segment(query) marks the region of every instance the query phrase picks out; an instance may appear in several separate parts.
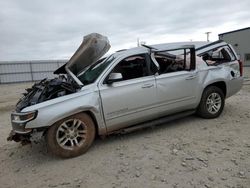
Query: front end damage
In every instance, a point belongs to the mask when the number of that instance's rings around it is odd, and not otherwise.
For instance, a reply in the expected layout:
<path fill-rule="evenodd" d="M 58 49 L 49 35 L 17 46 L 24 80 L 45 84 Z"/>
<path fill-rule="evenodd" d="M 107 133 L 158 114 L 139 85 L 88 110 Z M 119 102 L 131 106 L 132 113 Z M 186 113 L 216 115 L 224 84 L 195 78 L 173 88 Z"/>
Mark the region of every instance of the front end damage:
<path fill-rule="evenodd" d="M 96 62 L 109 50 L 110 46 L 108 38 L 104 36 L 97 33 L 91 33 L 91 34 L 84 36 L 82 43 L 67 63 L 56 70 L 55 70 L 54 74 L 60 75 L 53 79 L 44 79 L 39 82 L 34 84 L 31 88 L 26 89 L 26 91 L 21 99 L 17 103 L 15 111 L 11 115 L 12 130 L 7 140 L 25 143 L 30 142 L 31 137 L 35 137 L 34 133 L 44 133 L 48 127 L 28 129 L 25 127 L 28 122 L 33 120 L 39 115 L 39 111 L 31 111 L 27 112 L 25 108 L 34 105 L 63 96 L 75 93 L 83 87 L 83 83 L 79 80 L 77 76 L 83 72 L 89 67 Z"/>
<path fill-rule="evenodd" d="M 9 135 L 7 139 L 9 141 L 14 141 L 19 142 L 26 143 L 30 142 L 31 136 L 34 132 L 44 131 L 44 129 L 37 130 L 29 129 L 25 128 L 27 122 L 31 121 L 37 117 L 38 111 L 22 112 L 24 108 L 49 100 L 77 92 L 81 87 L 71 80 L 66 78 L 66 76 L 62 75 L 58 77 L 50 80 L 49 79 L 45 79 L 39 82 L 34 84 L 31 88 L 26 89 L 26 91 L 23 96 L 17 103 L 15 111 L 11 113 L 12 130 Z"/>
<path fill-rule="evenodd" d="M 16 112 L 19 112 L 26 107 L 40 103 L 49 100 L 62 96 L 74 93 L 81 88 L 74 81 L 68 80 L 67 80 L 65 76 L 59 76 L 58 78 L 50 79 L 52 80 L 46 79 L 45 79 L 39 82 L 40 83 L 36 83 L 30 88 L 26 89 L 26 91 L 23 95 L 23 96 L 18 102 L 16 106 Z"/>
<path fill-rule="evenodd" d="M 7 136 L 7 141 L 10 141 L 21 142 L 22 146 L 23 145 L 30 143 L 31 143 L 31 134 L 19 134 L 14 131 L 15 130 L 11 130 L 11 133 L 10 131 L 8 138 Z"/>

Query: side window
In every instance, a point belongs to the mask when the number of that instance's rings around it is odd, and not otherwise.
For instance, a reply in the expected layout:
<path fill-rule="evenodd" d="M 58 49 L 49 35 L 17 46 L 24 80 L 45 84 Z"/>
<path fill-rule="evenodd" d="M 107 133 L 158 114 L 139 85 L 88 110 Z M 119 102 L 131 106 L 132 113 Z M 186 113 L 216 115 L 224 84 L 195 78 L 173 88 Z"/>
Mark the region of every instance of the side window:
<path fill-rule="evenodd" d="M 160 53 L 156 53 L 154 57 L 155 57 L 155 59 L 158 63 L 160 68 L 159 73 L 160 74 L 162 74 L 174 72 L 186 70 L 189 70 L 190 68 L 190 55 L 186 55 L 182 54 L 178 55 L 174 55 L 166 53 L 162 53 L 162 52 Z"/>
<path fill-rule="evenodd" d="M 121 73 L 122 75 L 122 80 L 126 80 L 138 78 L 146 76 L 148 76 L 147 62 L 145 56 L 146 55 L 134 55 L 136 56 L 131 56 L 124 59 L 117 64 L 112 71 L 112 73 Z"/>
<path fill-rule="evenodd" d="M 230 62 L 236 59 L 233 53 L 229 47 L 225 46 L 226 47 L 220 47 L 207 52 L 202 55 L 202 59 L 209 65 L 217 65 L 223 63 Z"/>

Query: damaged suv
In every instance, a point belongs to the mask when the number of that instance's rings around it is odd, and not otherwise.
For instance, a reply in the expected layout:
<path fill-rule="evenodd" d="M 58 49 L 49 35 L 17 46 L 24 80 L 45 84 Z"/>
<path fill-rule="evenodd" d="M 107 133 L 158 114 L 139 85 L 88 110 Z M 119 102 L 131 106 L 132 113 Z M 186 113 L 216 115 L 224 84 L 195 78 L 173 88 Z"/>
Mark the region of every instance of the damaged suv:
<path fill-rule="evenodd" d="M 51 80 L 45 79 L 29 88 L 17 104 L 15 111 L 11 114 L 12 130 L 7 140 L 21 141 L 23 142 L 30 141 L 37 133 L 45 136 L 49 151 L 61 157 L 75 157 L 87 151 L 97 135 L 104 136 L 113 133 L 123 133 L 162 123 L 195 113 L 204 118 L 216 118 L 221 114 L 226 98 L 230 97 L 241 89 L 243 80 L 242 73 L 242 64 L 238 59 L 232 46 L 222 41 L 218 41 L 210 43 L 204 42 L 172 43 L 149 46 L 145 45 L 130 49 L 118 51 L 106 57 L 101 57 L 109 50 L 110 46 L 107 37 L 94 33 L 84 37 L 82 44 L 67 63 L 54 72 L 59 75 Z"/>

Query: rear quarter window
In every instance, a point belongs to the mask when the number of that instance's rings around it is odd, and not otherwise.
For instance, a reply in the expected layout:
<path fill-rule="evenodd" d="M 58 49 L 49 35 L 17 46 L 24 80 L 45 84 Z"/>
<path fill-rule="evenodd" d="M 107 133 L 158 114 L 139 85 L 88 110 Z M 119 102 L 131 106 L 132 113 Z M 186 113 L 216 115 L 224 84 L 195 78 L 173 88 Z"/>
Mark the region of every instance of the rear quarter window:
<path fill-rule="evenodd" d="M 216 65 L 224 63 L 227 63 L 236 60 L 236 58 L 233 52 L 229 46 L 223 46 L 221 47 L 215 48 L 202 54 L 201 56 L 204 61 L 209 65 Z"/>

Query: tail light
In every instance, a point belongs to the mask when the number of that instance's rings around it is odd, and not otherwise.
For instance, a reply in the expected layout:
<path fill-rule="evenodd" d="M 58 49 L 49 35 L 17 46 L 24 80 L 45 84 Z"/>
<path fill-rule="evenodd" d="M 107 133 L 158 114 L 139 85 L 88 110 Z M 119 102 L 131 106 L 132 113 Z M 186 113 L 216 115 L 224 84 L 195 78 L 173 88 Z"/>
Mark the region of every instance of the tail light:
<path fill-rule="evenodd" d="M 239 65 L 240 76 L 243 76 L 243 63 L 240 59 L 239 61 L 238 59 Z"/>

